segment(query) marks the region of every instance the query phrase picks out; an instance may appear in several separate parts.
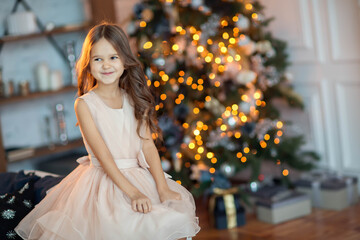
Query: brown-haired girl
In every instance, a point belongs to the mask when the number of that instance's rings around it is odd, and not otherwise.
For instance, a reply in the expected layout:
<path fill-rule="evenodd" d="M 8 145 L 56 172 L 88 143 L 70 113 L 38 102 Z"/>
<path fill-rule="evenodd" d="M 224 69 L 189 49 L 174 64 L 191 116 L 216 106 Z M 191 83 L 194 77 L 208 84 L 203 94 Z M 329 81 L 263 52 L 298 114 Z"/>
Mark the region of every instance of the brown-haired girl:
<path fill-rule="evenodd" d="M 158 152 L 152 138 L 152 133 L 162 139 L 161 132 L 157 124 L 153 97 L 150 91 L 140 63 L 132 53 L 126 35 L 118 25 L 107 23 L 103 23 L 92 28 L 84 41 L 82 52 L 77 64 L 78 78 L 78 97 L 75 102 L 75 110 L 84 143 L 89 155 L 78 159 L 80 165 L 49 192 L 47 196 L 21 221 L 15 230 L 23 239 L 112 240 L 137 240 L 171 240 L 195 236 L 199 230 L 198 219 L 195 215 L 195 206 L 193 197 L 186 189 L 171 179 L 162 170 Z"/>

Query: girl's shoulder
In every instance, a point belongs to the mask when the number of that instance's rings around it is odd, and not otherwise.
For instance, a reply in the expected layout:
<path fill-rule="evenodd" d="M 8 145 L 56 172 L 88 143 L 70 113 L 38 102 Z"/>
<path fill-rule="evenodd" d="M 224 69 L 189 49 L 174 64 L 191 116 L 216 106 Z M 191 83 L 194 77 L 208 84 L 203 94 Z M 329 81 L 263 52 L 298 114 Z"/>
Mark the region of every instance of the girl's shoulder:
<path fill-rule="evenodd" d="M 94 102 L 93 97 L 91 93 L 91 91 L 90 91 L 86 93 L 78 97 L 77 96 L 76 102 L 80 101 L 78 100 L 83 100 L 88 105 L 89 109 L 91 105 L 94 105 Z"/>
<path fill-rule="evenodd" d="M 130 93 L 129 95 L 125 89 L 121 89 L 123 94 L 124 94 L 124 98 L 128 99 L 127 100 L 130 104 L 130 105 L 134 106 L 134 103 L 132 97 L 131 98 Z"/>

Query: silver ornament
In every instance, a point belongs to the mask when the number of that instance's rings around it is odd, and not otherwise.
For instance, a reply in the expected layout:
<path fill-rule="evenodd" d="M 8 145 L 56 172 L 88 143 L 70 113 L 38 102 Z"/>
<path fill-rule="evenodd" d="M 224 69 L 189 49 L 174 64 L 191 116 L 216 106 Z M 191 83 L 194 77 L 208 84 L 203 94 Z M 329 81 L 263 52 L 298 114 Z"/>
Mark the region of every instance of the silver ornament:
<path fill-rule="evenodd" d="M 223 163 L 220 167 L 221 174 L 222 172 L 226 177 L 230 177 L 234 176 L 235 172 L 235 168 L 234 165 L 227 163 Z"/>

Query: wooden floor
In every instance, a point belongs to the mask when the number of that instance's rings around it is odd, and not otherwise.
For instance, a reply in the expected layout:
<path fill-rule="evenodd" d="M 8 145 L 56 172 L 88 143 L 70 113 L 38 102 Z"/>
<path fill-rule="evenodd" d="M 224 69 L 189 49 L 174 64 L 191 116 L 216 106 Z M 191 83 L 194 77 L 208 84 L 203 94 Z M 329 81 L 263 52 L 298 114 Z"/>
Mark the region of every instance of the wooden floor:
<path fill-rule="evenodd" d="M 232 240 L 360 240 L 360 203 L 341 211 L 322 210 L 313 208 L 312 214 L 301 218 L 276 225 L 274 225 L 258 221 L 253 213 L 246 216 L 246 225 L 236 228 L 228 230 L 218 230 L 209 226 L 208 215 L 205 204 L 201 201 L 197 201 L 197 212 L 200 222 L 201 230 L 197 236 L 192 239 L 195 240 L 223 240 L 227 239 Z"/>

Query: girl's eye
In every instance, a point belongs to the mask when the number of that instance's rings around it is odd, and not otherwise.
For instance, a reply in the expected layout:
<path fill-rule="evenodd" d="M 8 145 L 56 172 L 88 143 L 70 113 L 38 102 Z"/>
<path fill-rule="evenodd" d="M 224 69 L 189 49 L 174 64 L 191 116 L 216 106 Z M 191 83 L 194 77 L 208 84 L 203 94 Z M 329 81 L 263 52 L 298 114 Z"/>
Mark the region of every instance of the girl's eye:
<path fill-rule="evenodd" d="M 117 59 L 119 58 L 116 56 L 112 56 L 111 58 L 112 60 Z"/>
<path fill-rule="evenodd" d="M 101 61 L 101 58 L 95 58 L 94 61 Z"/>

